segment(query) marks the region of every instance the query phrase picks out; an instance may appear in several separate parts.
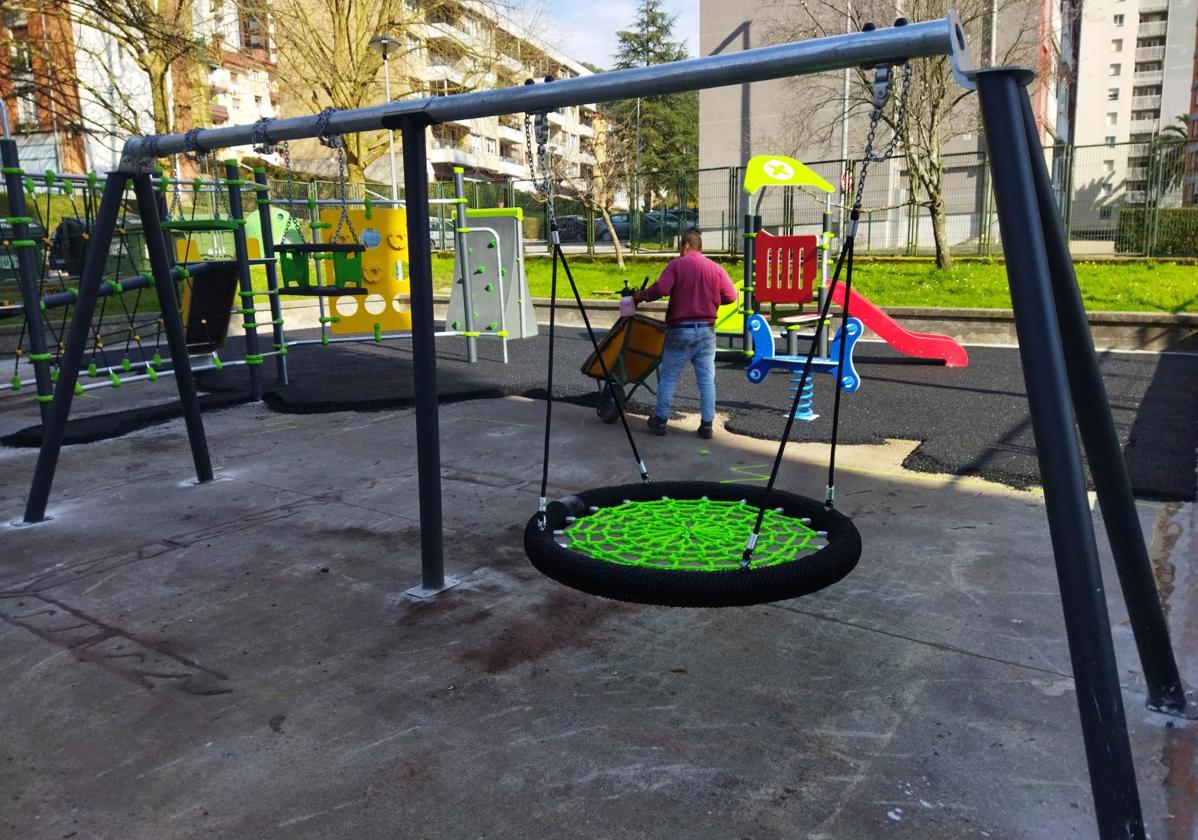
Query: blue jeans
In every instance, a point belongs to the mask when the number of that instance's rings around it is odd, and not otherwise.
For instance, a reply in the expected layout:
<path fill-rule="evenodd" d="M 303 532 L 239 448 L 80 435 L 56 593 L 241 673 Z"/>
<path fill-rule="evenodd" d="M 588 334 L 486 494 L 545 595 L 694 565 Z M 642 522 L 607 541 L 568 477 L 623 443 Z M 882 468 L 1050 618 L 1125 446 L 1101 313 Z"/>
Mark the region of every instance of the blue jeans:
<path fill-rule="evenodd" d="M 687 362 L 693 362 L 700 398 L 701 419 L 704 423 L 714 421 L 716 400 L 715 383 L 715 366 L 716 336 L 713 326 L 671 326 L 668 331 L 662 359 L 655 412 L 657 417 L 669 419 L 671 412 L 671 406 L 681 373 Z"/>

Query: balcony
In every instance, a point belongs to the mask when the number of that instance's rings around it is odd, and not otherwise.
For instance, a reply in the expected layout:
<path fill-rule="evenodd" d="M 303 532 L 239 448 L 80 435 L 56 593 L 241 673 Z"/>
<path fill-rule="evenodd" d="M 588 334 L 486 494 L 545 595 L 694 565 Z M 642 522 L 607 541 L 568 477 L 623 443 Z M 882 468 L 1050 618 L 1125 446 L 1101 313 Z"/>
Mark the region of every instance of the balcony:
<path fill-rule="evenodd" d="M 467 44 L 471 42 L 470 36 L 466 32 L 448 23 L 438 22 L 424 24 L 419 27 L 421 36 L 426 42 L 447 41 L 458 44 Z"/>
<path fill-rule="evenodd" d="M 1161 103 L 1161 95 L 1153 95 L 1151 96 L 1143 96 L 1133 97 L 1131 101 L 1131 107 L 1133 111 L 1142 110 L 1159 110 Z"/>
<path fill-rule="evenodd" d="M 1159 118 L 1154 118 L 1150 119 L 1144 119 L 1132 120 L 1129 125 L 1129 130 L 1131 134 L 1149 134 L 1157 130 L 1159 125 Z"/>
<path fill-rule="evenodd" d="M 1154 84 L 1159 85 L 1163 83 L 1164 74 L 1162 70 L 1152 70 L 1150 71 L 1138 71 L 1134 73 L 1133 80 L 1133 85 L 1147 85 Z"/>
<path fill-rule="evenodd" d="M 524 69 L 522 64 L 517 58 L 504 54 L 499 56 L 496 63 L 498 67 L 512 74 L 519 74 Z"/>
<path fill-rule="evenodd" d="M 556 126 L 562 128 L 566 127 L 566 118 L 561 114 L 551 110 L 548 114 L 548 121 L 550 125 Z"/>
<path fill-rule="evenodd" d="M 478 160 L 475 154 L 456 147 L 452 148 L 446 148 L 434 142 L 432 147 L 427 154 L 428 162 L 435 164 L 447 164 L 473 167 L 477 166 Z"/>
<path fill-rule="evenodd" d="M 1137 35 L 1140 37 L 1162 37 L 1166 35 L 1167 31 L 1167 21 L 1151 21 L 1138 24 Z"/>
<path fill-rule="evenodd" d="M 503 175 L 515 178 L 527 178 L 531 175 L 527 164 L 510 157 L 506 156 L 500 158 L 498 172 Z"/>
<path fill-rule="evenodd" d="M 463 72 L 451 64 L 440 62 L 428 64 L 425 73 L 427 81 L 445 81 L 460 85 L 463 82 L 464 76 Z"/>
<path fill-rule="evenodd" d="M 597 160 L 593 154 L 584 151 L 580 151 L 574 156 L 578 163 L 592 167 L 597 165 Z"/>
<path fill-rule="evenodd" d="M 1135 51 L 1135 62 L 1163 61 L 1165 54 L 1165 47 L 1162 45 L 1158 46 L 1137 47 Z"/>
<path fill-rule="evenodd" d="M 506 125 L 500 124 L 497 130 L 497 137 L 502 141 L 513 144 L 523 145 L 525 141 L 525 136 L 522 130 L 515 129 Z"/>
<path fill-rule="evenodd" d="M 581 122 L 577 127 L 577 132 L 580 137 L 592 138 L 596 135 L 592 126 Z"/>
<path fill-rule="evenodd" d="M 229 111 L 227 107 L 220 104 L 214 103 L 210 105 L 210 116 L 213 124 L 226 123 L 229 119 Z"/>
<path fill-rule="evenodd" d="M 1142 0 L 1139 7 L 1139 14 L 1148 14 L 1159 13 L 1168 11 L 1168 0 Z"/>
<path fill-rule="evenodd" d="M 1147 167 L 1129 167 L 1126 171 L 1126 180 L 1129 182 L 1143 182 L 1147 180 L 1148 175 L 1148 171 Z"/>
<path fill-rule="evenodd" d="M 1147 193 L 1143 190 L 1128 190 L 1125 194 L 1125 199 L 1128 204 L 1144 204 L 1147 198 Z"/>

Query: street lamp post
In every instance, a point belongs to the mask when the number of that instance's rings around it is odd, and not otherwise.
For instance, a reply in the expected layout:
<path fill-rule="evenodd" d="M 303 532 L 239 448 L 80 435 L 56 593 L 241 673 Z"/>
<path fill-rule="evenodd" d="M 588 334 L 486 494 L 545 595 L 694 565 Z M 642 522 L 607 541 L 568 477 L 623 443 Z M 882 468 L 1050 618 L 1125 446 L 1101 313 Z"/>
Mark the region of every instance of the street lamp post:
<path fill-rule="evenodd" d="M 389 63 L 390 54 L 398 51 L 400 47 L 399 41 L 387 35 L 383 34 L 373 37 L 369 43 L 370 48 L 380 54 L 384 61 L 385 94 L 388 103 L 391 102 Z M 398 184 L 394 137 L 394 132 L 388 128 L 388 139 L 391 182 L 391 198 L 393 202 L 398 202 Z"/>

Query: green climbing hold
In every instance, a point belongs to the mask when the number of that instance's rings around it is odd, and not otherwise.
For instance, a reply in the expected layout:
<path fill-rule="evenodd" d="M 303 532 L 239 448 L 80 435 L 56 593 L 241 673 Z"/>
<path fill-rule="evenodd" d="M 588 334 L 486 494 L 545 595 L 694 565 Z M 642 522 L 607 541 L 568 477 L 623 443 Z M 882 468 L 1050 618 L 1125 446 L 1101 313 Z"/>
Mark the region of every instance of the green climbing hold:
<path fill-rule="evenodd" d="M 474 270 L 473 274 L 478 275 L 484 274 L 486 270 L 484 266 L 479 266 Z"/>
<path fill-rule="evenodd" d="M 19 391 L 23 384 L 21 379 L 18 374 L 14 374 L 11 380 L 10 384 L 13 391 Z"/>
<path fill-rule="evenodd" d="M 93 377 L 97 376 L 97 366 L 94 362 L 90 362 L 87 369 L 89 376 Z"/>
<path fill-rule="evenodd" d="M 74 388 L 74 396 L 82 396 L 84 393 L 84 389 L 82 383 L 76 381 Z"/>
<path fill-rule="evenodd" d="M 489 292 L 493 292 L 494 290 L 493 284 L 489 283 L 485 285 L 485 291 Z"/>
<path fill-rule="evenodd" d="M 151 382 L 157 381 L 158 377 L 158 373 L 152 365 L 148 364 L 147 363 L 146 370 L 148 378 Z"/>
<path fill-rule="evenodd" d="M 121 387 L 122 381 L 118 375 L 113 371 L 109 371 L 108 376 L 110 383 L 114 389 Z"/>
<path fill-rule="evenodd" d="M 460 322 L 456 321 L 451 324 L 451 328 L 456 331 L 458 331 L 462 328 Z"/>
<path fill-rule="evenodd" d="M 489 241 L 488 246 L 489 249 L 493 249 L 497 247 L 497 241 L 493 239 Z"/>
<path fill-rule="evenodd" d="M 218 371 L 222 370 L 224 365 L 223 361 L 219 357 L 215 352 L 212 355 L 212 360 L 214 369 Z"/>
<path fill-rule="evenodd" d="M 153 357 L 152 362 L 153 366 L 160 367 L 162 364 L 162 358 L 160 353 L 156 352 Z"/>
<path fill-rule="evenodd" d="M 374 340 L 377 342 L 382 342 L 382 331 L 381 326 L 378 322 L 373 325 Z"/>
<path fill-rule="evenodd" d="M 128 357 L 124 357 L 121 362 L 121 367 L 123 371 L 128 372 L 132 371 L 132 365 L 131 361 Z"/>
<path fill-rule="evenodd" d="M 487 325 L 487 330 L 492 331 L 497 330 L 499 326 L 497 322 L 492 322 Z"/>

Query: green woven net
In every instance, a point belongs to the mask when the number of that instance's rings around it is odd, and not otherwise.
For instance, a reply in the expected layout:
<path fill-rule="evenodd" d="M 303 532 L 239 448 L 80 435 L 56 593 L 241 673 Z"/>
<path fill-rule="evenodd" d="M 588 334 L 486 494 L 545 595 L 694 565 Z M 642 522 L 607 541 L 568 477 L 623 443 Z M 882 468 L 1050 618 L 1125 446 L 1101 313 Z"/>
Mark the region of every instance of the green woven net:
<path fill-rule="evenodd" d="M 556 538 L 560 544 L 598 560 L 620 565 L 672 570 L 721 571 L 738 569 L 747 538 L 752 532 L 758 508 L 744 501 L 716 501 L 708 499 L 663 499 L 626 502 L 612 507 L 594 508 L 586 515 L 568 522 Z M 807 521 L 770 509 L 765 513 L 752 564 L 754 568 L 773 566 L 798 560 L 827 545 L 823 534 L 812 529 Z"/>

